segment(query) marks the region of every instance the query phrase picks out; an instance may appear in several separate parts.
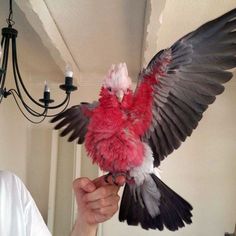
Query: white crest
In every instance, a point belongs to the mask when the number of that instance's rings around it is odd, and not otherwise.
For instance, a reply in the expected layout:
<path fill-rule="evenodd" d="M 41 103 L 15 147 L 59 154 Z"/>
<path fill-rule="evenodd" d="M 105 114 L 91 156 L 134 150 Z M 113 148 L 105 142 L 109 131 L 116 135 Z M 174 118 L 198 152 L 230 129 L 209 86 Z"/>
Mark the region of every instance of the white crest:
<path fill-rule="evenodd" d="M 107 88 L 110 87 L 114 90 L 119 91 L 119 90 L 123 90 L 124 92 L 129 88 L 131 87 L 131 82 L 132 84 L 130 77 L 128 76 L 128 72 L 127 67 L 125 63 L 121 63 L 117 65 L 112 65 L 110 70 L 109 70 L 108 74 L 103 83 L 103 86 Z"/>

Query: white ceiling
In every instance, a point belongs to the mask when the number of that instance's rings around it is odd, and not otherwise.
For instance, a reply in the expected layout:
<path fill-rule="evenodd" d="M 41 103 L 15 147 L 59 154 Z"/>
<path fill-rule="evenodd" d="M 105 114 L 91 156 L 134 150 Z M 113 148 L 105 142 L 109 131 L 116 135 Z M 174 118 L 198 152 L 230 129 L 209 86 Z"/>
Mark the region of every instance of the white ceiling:
<path fill-rule="evenodd" d="M 198 1 L 192 0 L 98 0 L 13 0 L 13 7 L 14 19 L 17 23 L 13 26 L 19 31 L 18 42 L 18 56 L 22 73 L 33 82 L 48 80 L 58 82 L 63 80 L 63 76 L 62 72 L 67 61 L 72 64 L 76 79 L 80 77 L 80 83 L 93 82 L 99 77 L 103 77 L 112 63 L 126 62 L 128 66 L 129 72 L 134 79 L 141 69 L 142 64 L 149 61 L 154 53 L 163 48 L 169 46 L 180 37 L 207 21 L 222 14 L 236 6 L 235 0 L 227 0 L 223 1 L 217 0 Z M 6 26 L 6 18 L 8 14 L 8 0 L 0 0 L 0 27 Z"/>
<path fill-rule="evenodd" d="M 45 1 L 56 24 L 68 48 L 79 67 L 82 72 L 87 71 L 106 72 L 111 63 L 115 63 L 126 60 L 127 63 L 132 72 L 140 69 L 142 45 L 146 0 L 117 0 L 113 1 L 109 0 L 101 0 L 97 1 L 91 0 L 84 1 L 72 0 L 57 0 L 56 5 L 54 0 L 45 0 Z"/>
<path fill-rule="evenodd" d="M 129 68 L 131 74 L 136 76 L 140 69 L 142 58 L 142 50 L 146 0 L 101 0 L 97 1 L 91 0 L 54 0 L 37 1 L 19 0 L 13 3 L 13 13 L 16 24 L 13 26 L 19 31 L 18 44 L 18 57 L 27 76 L 33 74 L 36 79 L 61 81 L 60 66 L 63 71 L 66 61 L 70 62 L 73 66 L 73 70 L 78 71 L 84 74 L 105 74 L 112 63 L 126 62 Z M 0 27 L 6 26 L 5 20 L 8 14 L 8 0 L 0 0 L 1 7 L 0 12 Z"/>

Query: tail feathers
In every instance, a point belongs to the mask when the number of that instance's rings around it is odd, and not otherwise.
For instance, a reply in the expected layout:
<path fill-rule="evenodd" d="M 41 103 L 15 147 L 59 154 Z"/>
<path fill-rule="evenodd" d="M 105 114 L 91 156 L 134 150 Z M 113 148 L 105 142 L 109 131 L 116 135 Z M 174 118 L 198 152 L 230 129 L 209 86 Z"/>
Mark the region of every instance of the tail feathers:
<path fill-rule="evenodd" d="M 141 185 L 140 187 L 130 185 L 126 184 L 122 197 L 119 215 L 119 221 L 127 221 L 127 225 L 136 225 L 140 224 L 142 228 L 147 229 L 156 229 L 163 230 L 165 226 L 168 230 L 174 231 L 185 226 L 185 223 L 190 225 L 191 221 L 192 213 L 191 215 L 192 206 L 186 201 L 167 186 L 156 176 L 152 173 L 148 182 L 144 182 L 143 185 L 147 185 L 151 186 L 150 181 L 155 183 L 156 190 L 152 190 L 151 196 L 149 197 L 141 191 L 147 190 L 147 187 Z M 150 204 L 153 204 L 153 209 L 158 209 L 158 213 L 157 210 L 154 216 L 152 211 L 150 212 Z M 156 199 L 154 199 L 153 193 L 157 193 Z"/>

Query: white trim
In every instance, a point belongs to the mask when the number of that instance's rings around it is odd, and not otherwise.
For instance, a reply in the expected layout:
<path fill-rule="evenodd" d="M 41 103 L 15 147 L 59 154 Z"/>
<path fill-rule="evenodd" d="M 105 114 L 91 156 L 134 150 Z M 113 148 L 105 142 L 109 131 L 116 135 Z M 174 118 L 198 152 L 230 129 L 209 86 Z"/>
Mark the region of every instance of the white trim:
<path fill-rule="evenodd" d="M 75 179 L 79 177 L 81 177 L 81 166 L 82 150 L 81 145 L 78 145 L 75 141 L 74 146 L 74 158 L 73 179 Z M 74 194 L 72 194 L 72 208 L 71 221 L 72 225 L 71 225 L 73 228 L 73 225 L 76 219 L 77 215 L 77 207 L 76 200 Z"/>
<path fill-rule="evenodd" d="M 53 234 L 54 227 L 54 223 L 55 203 L 56 186 L 57 174 L 57 168 L 58 148 L 58 131 L 54 130 L 52 131 L 51 148 L 51 154 L 50 173 L 49 193 L 48 206 L 48 214 L 47 225 L 51 233 Z"/>

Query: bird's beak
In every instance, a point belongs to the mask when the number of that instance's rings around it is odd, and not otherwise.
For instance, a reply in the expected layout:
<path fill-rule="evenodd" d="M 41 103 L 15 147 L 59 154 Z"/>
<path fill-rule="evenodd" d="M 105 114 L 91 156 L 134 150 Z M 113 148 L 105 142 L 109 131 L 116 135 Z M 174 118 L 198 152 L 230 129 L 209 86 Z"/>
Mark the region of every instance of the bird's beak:
<path fill-rule="evenodd" d="M 116 96 L 120 103 L 123 99 L 124 93 L 122 90 L 120 90 L 116 92 Z"/>

